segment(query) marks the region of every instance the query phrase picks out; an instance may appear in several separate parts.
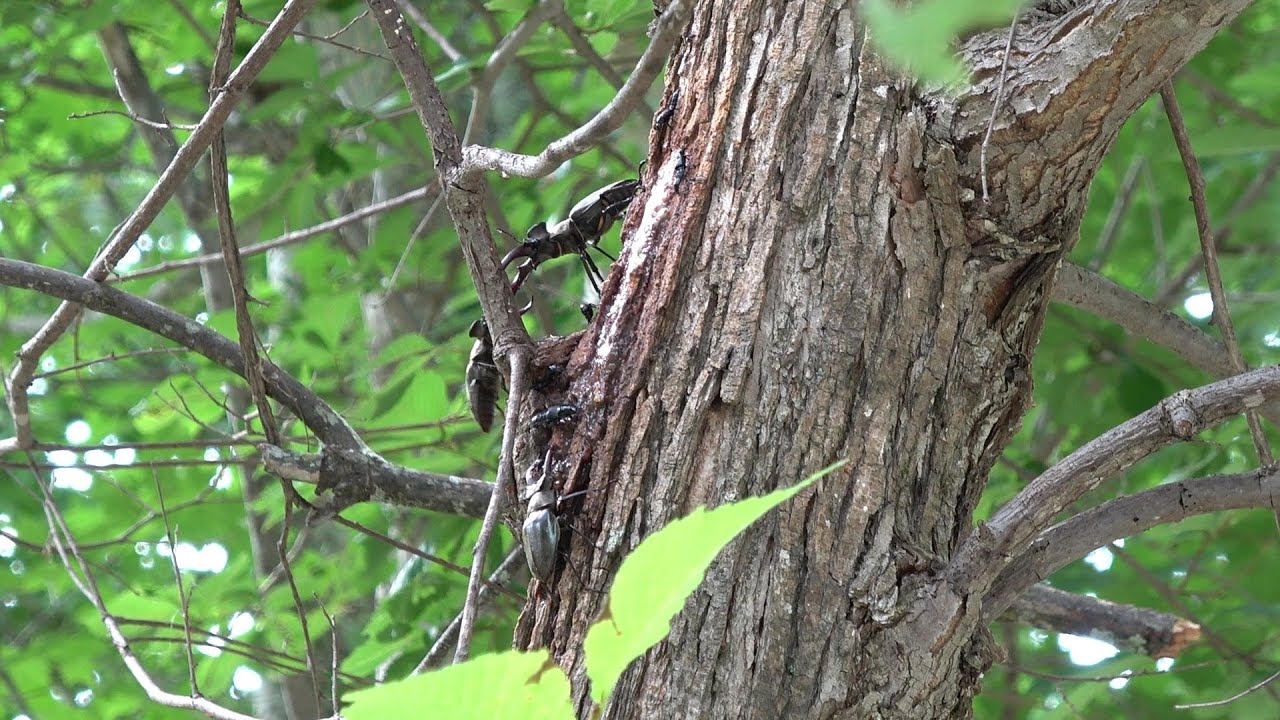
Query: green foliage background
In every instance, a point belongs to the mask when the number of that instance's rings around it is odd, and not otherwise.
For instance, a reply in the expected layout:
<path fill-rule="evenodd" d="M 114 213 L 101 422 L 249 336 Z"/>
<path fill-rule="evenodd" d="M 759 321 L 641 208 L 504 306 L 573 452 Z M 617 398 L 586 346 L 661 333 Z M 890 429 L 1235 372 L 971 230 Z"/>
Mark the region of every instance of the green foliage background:
<path fill-rule="evenodd" d="M 256 512 L 274 544 L 282 517 L 281 490 L 269 481 L 255 498 L 235 458 L 252 453 L 259 426 L 240 438 L 221 405 L 236 378 L 115 319 L 90 314 L 52 348 L 33 391 L 34 429 L 43 446 L 31 459 L 65 485 L 93 478 L 90 489 L 54 492 L 143 662 L 167 690 L 188 691 L 180 605 L 165 547 L 158 484 L 180 543 L 226 550 L 221 572 L 184 572 L 194 628 L 225 635 L 236 613 L 251 613 L 252 629 L 195 657 L 199 688 L 219 702 L 252 713 L 251 697 L 231 686 L 237 667 L 249 666 L 270 680 L 302 671 L 303 643 L 289 588 L 255 569 L 248 516 Z M 442 211 L 415 242 L 394 288 L 389 332 L 368 319 L 430 202 L 425 201 L 382 214 L 374 224 L 323 235 L 247 261 L 255 318 L 272 359 L 328 399 L 386 458 L 420 469 L 489 479 L 496 463 L 495 437 L 480 434 L 468 418 L 460 386 L 477 304 L 454 236 Z M 95 33 L 109 22 L 123 23 L 149 79 L 174 123 L 198 122 L 221 4 L 185 2 L 195 26 L 168 4 L 128 0 L 75 4 L 9 0 L 0 7 L 0 254 L 78 273 L 155 182 L 155 163 L 131 121 L 115 114 L 69 119 L 72 114 L 121 109 Z M 1191 616 L 1213 633 L 1162 674 L 1132 678 L 1125 686 L 1070 679 L 1152 671 L 1152 660 L 1124 654 L 1089 668 L 1073 665 L 1052 634 L 1012 624 L 994 627 L 1010 658 L 987 675 L 978 717 L 1150 717 L 1169 713 L 1171 704 L 1224 698 L 1272 673 L 1280 662 L 1276 532 L 1269 512 L 1200 517 L 1128 540 L 1107 571 L 1076 562 L 1052 578 L 1057 587 Z M 431 176 L 431 153 L 390 63 L 314 41 L 287 42 L 228 126 L 233 201 L 243 247 L 422 186 Z M 1189 66 L 1175 84 L 1207 175 L 1212 216 L 1220 222 L 1260 176 L 1267 181 L 1222 241 L 1224 273 L 1246 359 L 1256 365 L 1280 361 L 1279 191 L 1272 181 L 1280 148 L 1280 53 L 1274 41 L 1280 2 L 1259 1 Z M 93 609 L 74 588 L 56 556 L 42 550 L 48 532 L 26 456 L 0 457 L 0 717 L 182 717 L 149 702 L 122 665 Z M 1055 305 L 1034 362 L 1037 406 L 992 479 L 978 515 L 986 516 L 1046 465 L 1173 391 L 1210 380 L 1166 350 L 1134 340 L 1113 324 Z M 313 638 L 328 636 L 322 606 L 338 619 L 344 690 L 407 673 L 461 606 L 464 577 L 327 525 L 316 529 L 293 566 Z M 1185 179 L 1158 99 L 1137 112 L 1099 173 L 1074 257 L 1148 299 L 1166 294 L 1175 313 L 1187 297 L 1205 291 L 1200 274 L 1181 286 L 1171 282 L 1199 253 Z M 548 23 L 496 83 L 492 109 L 474 141 L 534 153 L 603 106 L 614 91 Z M 578 196 L 634 171 L 644 154 L 650 116 L 640 111 L 603 149 L 589 152 L 542 181 L 491 178 L 493 222 L 517 234 L 535 221 L 563 214 Z M 431 18 L 463 55 L 456 62 L 418 35 L 460 127 L 465 125 L 472 78 L 528 3 L 433 4 Z M 1087 499 L 1090 504 L 1174 479 L 1250 469 L 1256 462 L 1243 422 L 1232 423 L 1193 444 L 1168 449 Z M 569 2 L 569 13 L 599 53 L 624 74 L 643 48 L 651 7 L 643 2 Z M 364 504 L 346 516 L 465 565 L 476 527 L 459 518 Z M 570 260 L 540 270 L 531 333 L 575 331 L 583 276 Z M 198 273 L 186 268 L 119 284 L 235 336 L 228 313 L 208 314 Z M 119 270 L 122 275 L 200 254 L 182 214 L 172 202 Z M 57 304 L 47 297 L 0 288 L 0 361 L 7 372 L 16 351 Z M 508 648 L 517 603 L 504 598 L 478 625 L 477 651 Z M 1188 712 L 1195 718 L 1275 717 L 1280 686 L 1223 707 Z M 332 33 L 361 12 L 362 2 L 331 0 L 307 20 L 310 33 Z M 382 42 L 366 17 L 338 39 L 378 53 Z M 1113 207 L 1128 194 L 1113 245 L 1099 245 Z M 237 59 L 263 30 L 241 21 Z M 246 2 L 253 17 L 271 18 L 278 2 Z M 299 424 L 292 424 L 295 450 L 316 449 Z M 513 544 L 504 535 L 491 551 L 494 565 Z M 0 438 L 14 433 L 8 414 L 0 414 Z M 68 434 L 86 423 L 88 438 L 70 444 Z"/>

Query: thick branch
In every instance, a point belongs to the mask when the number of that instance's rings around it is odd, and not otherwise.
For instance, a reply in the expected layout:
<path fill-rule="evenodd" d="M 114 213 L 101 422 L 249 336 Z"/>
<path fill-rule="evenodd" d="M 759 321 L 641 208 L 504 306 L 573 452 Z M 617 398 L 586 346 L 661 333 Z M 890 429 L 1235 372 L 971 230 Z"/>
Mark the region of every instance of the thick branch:
<path fill-rule="evenodd" d="M 961 597 L 971 593 L 986 594 L 990 584 L 1016 554 L 1061 511 L 1085 493 L 1163 447 L 1191 439 L 1202 430 L 1280 396 L 1280 366 L 1270 366 L 1204 387 L 1177 392 L 1151 409 L 1101 435 L 1042 474 L 964 540 L 946 572 L 948 580 Z"/>
<path fill-rule="evenodd" d="M 193 350 L 241 377 L 245 374 L 243 355 L 234 342 L 207 327 L 162 306 L 84 278 L 35 264 L 0 258 L 0 285 L 34 290 L 124 320 Z M 352 448 L 364 448 L 364 443 L 346 421 L 310 390 L 269 361 L 263 368 L 270 395 L 291 408 L 316 435 L 328 445 Z"/>
<path fill-rule="evenodd" d="M 461 171 L 463 155 L 459 139 L 433 76 L 411 31 L 393 0 L 366 0 L 410 96 L 410 100 L 430 140 L 445 198 L 494 343 L 495 357 L 501 363 L 515 346 L 532 346 L 520 320 L 505 276 L 500 270 L 497 252 L 491 237 L 482 201 L 485 190 L 482 181 Z"/>
<path fill-rule="evenodd" d="M 371 452 L 345 420 L 314 393 L 271 362 L 262 363 L 268 395 L 290 408 L 326 444 L 325 453 L 337 473 L 351 473 L 342 477 L 342 495 L 317 507 L 332 513 L 352 503 L 372 499 L 473 517 L 481 516 L 488 501 L 491 486 L 481 481 L 412 471 L 396 467 Z M 236 343 L 209 328 L 151 302 L 77 276 L 38 265 L 0 258 L 0 285 L 35 290 L 126 321 L 167 338 L 202 355 L 243 378 L 245 361 Z M 270 455 L 279 468 L 290 465 L 306 469 L 306 461 L 282 450 L 278 456 Z M 290 478 L 312 481 L 304 469 L 288 470 Z"/>
<path fill-rule="evenodd" d="M 1062 200 L 1068 193 L 1086 193 L 1094 172 L 1079 172 L 1079 168 L 1096 168 L 1129 117 L 1248 4 L 1248 0 L 1193 0 L 1177 4 L 1154 0 L 1091 0 L 1051 20 L 1020 24 L 1010 57 L 1005 101 L 999 107 L 989 150 L 992 212 L 1013 222 L 1005 229 L 1015 233 L 1042 226 L 1054 230 L 1073 226 L 1072 219 L 1061 216 Z M 979 191 L 979 145 L 982 141 L 999 86 L 1007 32 L 995 31 L 977 34 L 966 42 L 961 52 L 975 71 L 972 84 L 956 102 L 953 136 L 964 154 L 961 167 L 966 186 Z M 1024 185 L 1020 178 L 1036 178 L 1034 185 Z"/>
<path fill-rule="evenodd" d="M 331 513 L 330 507 L 345 507 L 355 502 L 369 500 L 405 507 L 415 507 L 470 518 L 482 518 L 494 485 L 478 479 L 432 473 L 395 465 L 372 453 L 329 448 L 322 454 L 304 454 L 264 444 L 259 446 L 263 466 L 272 473 L 291 480 L 319 485 L 324 474 L 338 474 L 344 478 L 331 502 L 317 500 L 315 507 L 318 512 Z"/>
<path fill-rule="evenodd" d="M 1050 576 L 1058 569 L 1117 539 L 1134 535 L 1159 525 L 1179 522 L 1191 516 L 1226 510 L 1253 508 L 1271 508 L 1280 505 L 1280 471 L 1273 468 L 1250 473 L 1208 477 L 1175 482 L 1109 501 L 1045 530 L 1031 542 L 1029 547 L 1001 572 L 984 602 L 984 612 L 990 617 L 996 616 L 1012 603 L 1023 591 Z"/>
<path fill-rule="evenodd" d="M 1198 624 L 1175 615 L 1129 605 L 1121 604 L 1056 589 L 1039 583 L 1032 587 L 1015 601 L 1008 614 L 1015 619 L 1043 629 L 1095 638 L 1125 650 L 1156 658 L 1177 656 L 1190 645 L 1200 640 L 1201 630 Z"/>
<path fill-rule="evenodd" d="M 1189 364 L 1220 379 L 1235 376 L 1227 351 L 1220 342 L 1176 315 L 1120 286 L 1104 276 L 1069 262 L 1064 262 L 1059 270 L 1053 292 L 1053 299 L 1115 323 L 1139 337 L 1172 351 Z M 1266 405 L 1262 410 L 1267 418 L 1280 427 L 1280 407 Z"/>

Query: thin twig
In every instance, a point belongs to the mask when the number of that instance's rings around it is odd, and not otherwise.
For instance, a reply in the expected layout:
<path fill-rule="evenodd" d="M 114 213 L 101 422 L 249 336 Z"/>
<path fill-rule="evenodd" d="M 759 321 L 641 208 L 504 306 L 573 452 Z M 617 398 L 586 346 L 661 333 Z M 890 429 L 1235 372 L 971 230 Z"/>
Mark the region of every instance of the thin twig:
<path fill-rule="evenodd" d="M 115 539 L 78 544 L 79 549 L 83 552 L 114 547 L 118 545 L 134 542 L 133 535 L 161 516 L 158 512 L 148 508 L 147 513 L 135 521 L 127 528 L 118 534 Z M 217 489 L 212 486 L 205 486 L 197 496 L 188 500 L 168 508 L 168 513 L 175 513 L 205 503 L 209 495 Z M 46 546 L 23 540 L 17 535 L 0 528 L 0 535 L 7 538 L 16 544 L 33 552 L 42 553 L 48 550 Z M 35 469 L 42 471 L 51 470 L 60 467 L 71 467 L 36 464 Z M 229 504 L 233 501 L 217 501 L 209 504 Z M 96 470 L 101 468 L 97 466 L 86 466 L 87 469 Z M 20 467 L 16 463 L 12 465 L 5 463 L 6 467 Z M 31 468 L 29 463 L 24 467 Z"/>
<path fill-rule="evenodd" d="M 1142 171 L 1147 165 L 1145 156 L 1139 155 L 1132 159 L 1107 217 L 1088 267 L 1095 271 L 1104 265 L 1119 234 L 1119 229 L 1130 207 L 1137 183 L 1142 175 Z"/>
<path fill-rule="evenodd" d="M 1242 373 L 1247 370 L 1230 315 L 1218 260 L 1216 240 L 1211 229 L 1205 192 L 1205 181 L 1190 141 L 1171 81 L 1165 81 L 1160 91 L 1174 138 L 1183 162 L 1191 192 L 1191 196 L 1206 273 L 1214 308 L 1214 320 L 1218 326 L 1235 372 Z M 1260 462 L 1265 465 L 1273 463 L 1273 457 L 1257 414 L 1253 409 L 1246 411 L 1246 418 Z"/>
<path fill-rule="evenodd" d="M 416 5 L 409 0 L 397 0 L 397 4 L 403 12 L 410 17 L 429 39 L 436 44 L 450 61 L 455 63 L 464 56 L 457 48 L 452 45 L 445 35 L 436 28 Z"/>
<path fill-rule="evenodd" d="M 485 516 L 475 545 L 473 562 L 454 657 L 456 664 L 465 661 L 469 655 L 473 629 L 476 616 L 479 586 L 484 573 L 484 566 L 489 542 L 506 498 L 515 488 L 513 455 L 514 441 L 518 426 L 519 409 L 527 389 L 527 373 L 529 362 L 529 350 L 521 346 L 511 353 L 511 380 L 498 473 L 488 509 Z"/>
<path fill-rule="evenodd" d="M 80 553 L 66 520 L 54 500 L 49 486 L 37 471 L 36 478 L 43 497 L 43 507 L 50 530 L 50 541 L 73 583 L 95 608 L 117 652 L 135 680 L 152 701 L 167 707 L 196 710 L 216 720 L 257 720 L 252 717 L 221 706 L 203 697 L 185 697 L 162 690 L 136 656 L 115 618 L 108 609 L 88 564 Z M 28 450 L 27 458 L 34 461 Z"/>
<path fill-rule="evenodd" d="M 1213 235 L 1215 247 L 1220 246 L 1231 236 L 1235 228 L 1234 222 L 1243 214 L 1263 198 L 1280 169 L 1280 153 L 1272 153 L 1266 165 L 1261 168 L 1221 220 Z M 1197 274 L 1204 259 L 1202 253 L 1191 259 L 1179 275 L 1165 285 L 1154 301 L 1158 305 L 1165 307 L 1180 297 L 1190 279 Z M 1155 193 L 1152 197 L 1158 199 L 1159 195 Z"/>
<path fill-rule="evenodd" d="M 1230 697 L 1221 700 L 1198 703 L 1183 704 L 1173 706 L 1178 710 L 1219 706 L 1229 704 L 1263 688 L 1280 677 L 1280 670 L 1266 678 L 1244 690 Z"/>
<path fill-rule="evenodd" d="M 322 704 L 320 694 L 320 682 L 318 664 L 306 614 L 288 556 L 288 546 L 289 530 L 294 502 L 288 495 L 287 489 L 284 504 L 284 513 L 281 523 L 281 531 L 277 546 L 277 551 L 281 560 L 282 571 L 289 587 L 303 637 L 308 668 L 312 681 L 314 698 L 317 708 Z M 287 486 L 287 480 L 281 479 L 281 484 Z"/>
<path fill-rule="evenodd" d="M 326 40 L 333 40 L 346 32 L 359 21 L 368 15 L 368 9 L 360 13 L 341 28 L 327 35 L 322 37 Z"/>
<path fill-rule="evenodd" d="M 237 246 L 234 218 L 230 203 L 228 162 L 224 133 L 220 128 L 214 135 L 210 148 L 210 158 L 213 201 L 219 229 L 219 237 L 224 263 L 230 282 L 239 343 L 245 359 L 246 379 L 268 442 L 274 445 L 280 445 L 280 434 L 267 394 L 257 336 L 248 308 L 250 297 L 247 290 L 242 261 Z M 236 19 L 241 12 L 240 0 L 227 0 L 217 48 L 212 66 L 209 89 L 211 96 L 216 96 L 217 89 L 223 86 L 229 74 L 232 55 L 234 51 Z"/>
<path fill-rule="evenodd" d="M 362 55 L 379 59 L 388 62 L 389 58 L 382 54 L 337 41 L 333 38 L 339 35 L 360 19 L 366 15 L 367 11 L 355 18 L 340 30 L 330 34 L 322 36 L 299 30 L 294 30 L 292 34 L 297 37 L 327 44 Z M 268 26 L 269 22 L 250 16 L 241 9 L 238 13 L 239 17 L 250 24 L 264 27 Z"/>
<path fill-rule="evenodd" d="M 202 631 L 202 636 L 217 643 L 217 647 L 225 651 L 251 659 L 283 674 L 294 675 L 305 671 L 305 659 L 264 646 L 243 641 L 224 634 L 210 631 Z M 148 619 L 116 616 L 117 622 L 122 626 L 133 626 L 173 631 L 179 633 L 179 638 L 158 634 L 130 637 L 131 643 L 145 642 L 174 643 L 181 642 L 181 627 L 175 623 Z M 373 684 L 371 680 L 351 673 L 339 672 L 342 680 L 361 687 Z M 203 624 L 197 621 L 196 625 Z"/>
<path fill-rule="evenodd" d="M 14 702 L 15 708 L 19 713 L 19 717 L 25 716 L 29 718 L 37 716 L 30 706 L 25 697 L 11 675 L 3 665 L 0 665 L 0 682 L 5 688 L 9 698 Z"/>
<path fill-rule="evenodd" d="M 551 0 L 552 20 L 570 42 L 575 54 L 583 59 L 592 67 L 611 85 L 616 89 L 621 89 L 625 81 L 621 76 L 595 49 L 582 31 L 565 10 L 564 0 Z M 636 109 L 646 117 L 652 117 L 656 111 L 642 100 L 636 105 Z"/>
<path fill-rule="evenodd" d="M 1075 676 L 1049 673 L 1015 665 L 1007 662 L 999 663 L 1015 671 L 1042 679 L 1069 682 L 1110 682 L 1121 679 L 1125 680 L 1142 677 L 1153 677 L 1165 675 L 1172 673 L 1192 671 L 1225 664 L 1224 660 L 1175 665 L 1166 670 L 1147 670 L 1129 671 L 1116 675 L 1088 676 Z"/>
<path fill-rule="evenodd" d="M 154 396 L 177 414 L 185 417 L 213 436 L 228 437 L 225 432 L 206 423 L 196 416 L 186 402 L 185 398 L 174 385 L 173 380 L 167 382 L 169 388 L 175 394 L 175 399 L 182 407 L 178 407 L 167 398 L 154 391 Z"/>
<path fill-rule="evenodd" d="M 189 607 L 189 599 L 184 588 L 181 570 L 178 563 L 176 535 L 170 523 L 163 495 L 163 489 L 159 480 L 159 476 L 153 470 L 153 479 L 156 489 L 161 516 L 165 526 L 165 535 L 169 545 L 169 553 L 179 597 L 183 626 L 185 652 L 188 666 L 190 687 L 192 697 L 199 697 L 200 693 L 196 675 L 192 643 Z"/>
<path fill-rule="evenodd" d="M 56 470 L 60 468 L 74 468 L 92 471 L 101 471 L 117 469 L 146 469 L 167 467 L 180 468 L 211 467 L 222 466 L 226 464 L 226 460 L 182 459 L 170 459 L 165 459 L 124 463 L 115 462 L 111 463 L 100 463 L 78 462 L 65 464 L 43 463 L 37 463 L 36 468 L 43 471 L 48 470 Z M 18 461 L 0 460 L 0 468 L 6 468 L 13 469 L 26 467 L 25 463 Z"/>
<path fill-rule="evenodd" d="M 319 606 L 331 629 L 331 700 L 333 717 L 340 716 L 338 685 L 338 658 L 339 650 L 338 635 L 335 621 L 326 608 L 318 595 L 313 594 L 313 598 Z"/>
<path fill-rule="evenodd" d="M 1147 192 L 1149 221 L 1151 229 L 1153 249 L 1156 255 L 1156 261 L 1154 271 L 1154 281 L 1157 286 L 1164 286 L 1168 279 L 1168 256 L 1163 221 L 1163 204 L 1154 175 L 1151 169 L 1150 163 L 1144 163 L 1141 173 L 1142 181 Z"/>
<path fill-rule="evenodd" d="M 242 247 L 239 254 L 243 257 L 250 257 L 316 237 L 373 216 L 403 207 L 426 199 L 435 183 L 429 183 L 427 187 L 422 187 L 306 228 L 286 233 L 270 240 Z M 124 282 L 182 269 L 220 262 L 223 258 L 221 253 L 213 253 L 191 258 L 167 262 L 148 268 L 110 278 L 110 282 Z"/>
<path fill-rule="evenodd" d="M 338 524 L 348 527 L 387 544 L 409 554 L 420 558 L 463 576 L 470 576 L 468 569 L 450 561 L 409 544 L 381 533 L 359 523 L 337 515 L 333 520 Z M 523 601 L 524 598 L 504 586 L 497 585 L 490 583 L 485 583 L 485 587 L 502 593 L 518 601 Z"/>
<path fill-rule="evenodd" d="M 82 369 L 98 364 L 120 360 L 158 354 L 167 354 L 172 355 L 188 352 L 186 348 L 153 348 L 117 353 L 113 352 L 105 356 L 84 361 L 43 373 L 35 374 L 34 379 L 47 378 Z M 33 448 L 42 444 L 36 443 Z"/>
<path fill-rule="evenodd" d="M 635 109 L 649 87 L 661 71 L 671 49 L 682 33 L 692 10 L 692 0 L 673 0 L 656 21 L 651 41 L 620 91 L 598 114 L 578 128 L 550 144 L 537 156 L 522 155 L 493 148 L 472 145 L 466 148 L 461 170 L 464 176 L 474 172 L 493 171 L 523 177 L 539 177 L 549 174 L 565 161 L 594 147 L 606 136 L 618 128 Z"/>
<path fill-rule="evenodd" d="M 1259 670 L 1259 664 L 1251 654 L 1237 647 L 1213 628 L 1212 624 L 1204 623 L 1180 594 L 1161 577 L 1149 569 L 1129 552 L 1114 542 L 1106 547 L 1117 558 L 1123 562 L 1161 597 L 1171 609 L 1190 620 L 1200 625 L 1206 642 L 1225 657 L 1237 660 L 1242 663 L 1250 670 L 1255 672 Z M 1280 702 L 1280 694 L 1272 687 L 1266 687 L 1268 692 L 1275 701 Z"/>
<path fill-rule="evenodd" d="M 1264 128 L 1277 128 L 1280 124 L 1241 104 L 1237 98 L 1218 87 L 1206 78 L 1193 70 L 1185 68 L 1179 74 L 1179 79 L 1184 79 L 1204 93 L 1212 105 L 1219 105 L 1227 108 L 1244 120 Z"/>
<path fill-rule="evenodd" d="M 532 6 L 506 36 L 497 43 L 484 68 L 472 81 L 473 94 L 472 105 L 462 137 L 462 144 L 467 145 L 475 140 L 478 130 L 485 125 L 493 87 L 499 76 L 509 63 L 517 59 L 519 52 L 534 36 L 552 14 L 552 0 L 543 0 Z"/>
<path fill-rule="evenodd" d="M 159 130 L 173 130 L 194 131 L 198 125 L 186 125 L 155 121 L 142 117 L 132 112 L 109 109 L 102 110 L 88 111 L 67 115 L 69 120 L 82 119 L 104 115 L 116 115 L 125 117 L 139 124 Z"/>
<path fill-rule="evenodd" d="M 386 284 L 386 292 L 381 300 L 385 302 L 394 289 L 400 274 L 407 262 L 412 248 L 423 231 L 433 219 L 444 198 L 444 193 L 439 193 L 418 224 L 409 238 L 398 262 Z"/>
<path fill-rule="evenodd" d="M 258 584 L 257 590 L 258 596 L 264 596 L 277 586 L 283 576 L 285 564 L 283 560 Z M 310 536 L 310 526 L 304 525 L 293 542 L 286 557 L 290 563 L 299 556 L 304 548 L 306 543 Z"/>
<path fill-rule="evenodd" d="M 1008 71 L 1009 57 L 1011 53 L 1011 47 L 1016 35 L 1017 25 L 1021 15 L 1020 7 L 1011 21 L 1008 34 L 995 96 L 992 105 L 991 113 L 980 149 L 980 173 L 983 204 L 989 203 L 987 163 L 987 152 L 993 132 L 997 114 L 1002 102 Z"/>
<path fill-rule="evenodd" d="M 441 633 L 429 651 L 410 674 L 415 675 L 436 668 L 442 663 L 457 637 L 462 623 L 461 612 Z M 522 548 L 517 544 L 489 578 L 489 582 L 480 591 L 477 601 L 478 608 L 483 608 L 487 600 L 491 597 L 490 586 L 504 587 L 507 576 L 524 566 Z"/>
<path fill-rule="evenodd" d="M 195 17 L 190 10 L 182 0 L 168 0 L 169 3 L 179 15 L 201 38 L 208 47 L 210 51 L 216 50 L 216 39 L 209 32 Z"/>

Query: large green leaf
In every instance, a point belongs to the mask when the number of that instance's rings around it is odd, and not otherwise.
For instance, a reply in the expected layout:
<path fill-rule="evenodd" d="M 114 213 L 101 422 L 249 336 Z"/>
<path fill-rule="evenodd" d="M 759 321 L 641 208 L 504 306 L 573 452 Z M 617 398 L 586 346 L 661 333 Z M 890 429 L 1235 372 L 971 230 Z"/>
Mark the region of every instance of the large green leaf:
<path fill-rule="evenodd" d="M 631 662 L 664 638 L 670 632 L 670 622 L 704 578 L 706 569 L 723 548 L 743 530 L 766 512 L 789 499 L 843 462 L 821 471 L 792 487 L 778 490 L 765 496 L 727 504 L 712 510 L 700 508 L 686 517 L 676 520 L 644 540 L 623 562 L 611 588 L 601 617 L 589 630 L 584 644 L 593 699 L 602 704 L 611 693 L 620 675 Z"/>
<path fill-rule="evenodd" d="M 382 720 L 402 716 L 410 710 L 415 717 L 457 720 L 493 720 L 497 718 L 520 718 L 524 720 L 567 720 L 574 717 L 570 701 L 568 680 L 561 669 L 552 662 L 545 649 L 527 653 L 515 651 L 478 657 L 462 664 L 347 694 L 343 716 L 349 720 Z"/>

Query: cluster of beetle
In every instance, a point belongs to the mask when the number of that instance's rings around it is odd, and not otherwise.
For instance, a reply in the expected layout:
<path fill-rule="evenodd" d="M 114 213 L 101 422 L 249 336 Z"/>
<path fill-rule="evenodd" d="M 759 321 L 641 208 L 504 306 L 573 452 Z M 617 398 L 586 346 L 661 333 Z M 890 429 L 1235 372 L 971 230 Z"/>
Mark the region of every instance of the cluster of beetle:
<path fill-rule="evenodd" d="M 575 204 L 565 219 L 551 225 L 541 221 L 530 228 L 525 238 L 501 260 L 502 270 L 523 257 L 511 286 L 512 293 L 517 293 L 531 273 L 543 262 L 569 254 L 577 255 L 597 295 L 605 278 L 587 251 L 592 248 L 615 260 L 598 247 L 602 237 L 624 214 L 641 187 L 639 179 L 629 179 L 613 183 L 592 193 Z M 555 569 L 559 537 L 558 499 L 552 476 L 549 447 L 546 456 L 531 466 L 526 476 L 525 495 L 527 510 L 523 530 L 526 559 L 533 575 L 541 580 L 547 580 Z M 488 432 L 494 422 L 502 379 L 494 361 L 492 339 L 484 320 L 476 320 L 468 333 L 475 339 L 466 370 L 466 392 L 472 415 L 483 432 Z M 537 448 L 547 444 L 551 428 L 573 420 L 581 410 L 575 405 L 553 405 L 533 415 L 525 428 L 534 431 Z M 595 305 L 583 304 L 580 308 L 589 323 L 594 315 Z"/>

